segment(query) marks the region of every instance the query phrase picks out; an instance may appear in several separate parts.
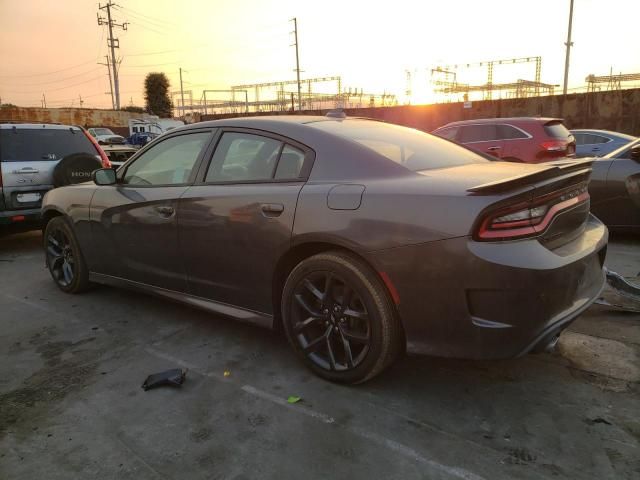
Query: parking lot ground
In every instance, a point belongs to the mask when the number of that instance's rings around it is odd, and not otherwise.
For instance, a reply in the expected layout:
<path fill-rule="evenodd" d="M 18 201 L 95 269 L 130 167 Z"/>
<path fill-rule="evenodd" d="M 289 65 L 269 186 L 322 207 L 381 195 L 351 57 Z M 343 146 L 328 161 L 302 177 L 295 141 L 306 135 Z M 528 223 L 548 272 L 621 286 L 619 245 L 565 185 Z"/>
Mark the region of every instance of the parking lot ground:
<path fill-rule="evenodd" d="M 56 289 L 44 266 L 39 231 L 0 237 L 0 479 L 116 478 L 121 479 L 279 479 L 288 478 L 321 479 L 461 479 L 640 478 L 640 316 L 593 306 L 562 335 L 558 353 L 527 356 L 516 360 L 483 362 L 407 357 L 372 381 L 354 388 L 335 385 L 315 377 L 296 360 L 282 336 L 163 300 L 113 288 L 99 287 L 83 295 L 69 296 Z M 636 238 L 612 239 L 606 264 L 623 274 L 631 277 L 640 271 L 640 249 Z M 139 388 L 148 374 L 178 367 L 189 369 L 182 388 L 165 387 L 146 392 Z M 303 398 L 299 403 L 287 403 L 289 395 Z"/>

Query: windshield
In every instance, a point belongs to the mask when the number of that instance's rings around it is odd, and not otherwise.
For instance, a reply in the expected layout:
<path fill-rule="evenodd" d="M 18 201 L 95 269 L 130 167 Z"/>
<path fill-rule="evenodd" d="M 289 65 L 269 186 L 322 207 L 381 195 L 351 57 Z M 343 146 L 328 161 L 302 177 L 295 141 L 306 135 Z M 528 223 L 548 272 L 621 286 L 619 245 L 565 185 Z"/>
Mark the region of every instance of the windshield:
<path fill-rule="evenodd" d="M 475 153 L 442 138 L 413 129 L 371 120 L 352 119 L 354 120 L 335 121 L 331 120 L 307 123 L 311 126 L 357 142 L 401 165 L 413 171 L 452 167 L 474 163 L 483 163 L 488 161 Z"/>
<path fill-rule="evenodd" d="M 640 145 L 640 139 L 637 139 L 636 141 L 628 143 L 617 149 L 603 156 L 602 158 L 615 158 L 617 157 L 626 150 L 634 146 L 639 145 Z"/>
<path fill-rule="evenodd" d="M 94 129 L 96 135 L 115 135 L 110 129 L 104 128 L 95 128 L 97 129 Z"/>

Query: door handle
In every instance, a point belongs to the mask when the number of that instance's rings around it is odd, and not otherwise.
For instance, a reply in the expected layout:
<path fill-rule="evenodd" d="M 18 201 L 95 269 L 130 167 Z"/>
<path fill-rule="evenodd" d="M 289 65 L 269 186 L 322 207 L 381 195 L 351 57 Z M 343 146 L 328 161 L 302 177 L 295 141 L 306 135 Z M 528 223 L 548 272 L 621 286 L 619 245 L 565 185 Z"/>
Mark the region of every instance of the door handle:
<path fill-rule="evenodd" d="M 170 217 L 174 212 L 174 208 L 170 206 L 156 206 L 155 209 L 159 214 L 165 217 Z"/>
<path fill-rule="evenodd" d="M 39 170 L 27 167 L 24 168 L 19 170 L 14 170 L 13 173 L 16 174 L 25 174 L 30 173 L 28 174 L 34 173 L 32 174 L 39 173 Z"/>
<path fill-rule="evenodd" d="M 274 217 L 281 215 L 284 210 L 284 205 L 280 204 L 272 203 L 267 204 L 261 204 L 261 210 L 265 216 Z"/>
<path fill-rule="evenodd" d="M 501 149 L 501 147 L 499 146 L 491 146 L 493 147 L 489 147 L 488 146 L 487 151 L 497 151 Z"/>
<path fill-rule="evenodd" d="M 600 151 L 600 148 L 599 147 L 596 147 L 592 148 L 592 151 Z"/>

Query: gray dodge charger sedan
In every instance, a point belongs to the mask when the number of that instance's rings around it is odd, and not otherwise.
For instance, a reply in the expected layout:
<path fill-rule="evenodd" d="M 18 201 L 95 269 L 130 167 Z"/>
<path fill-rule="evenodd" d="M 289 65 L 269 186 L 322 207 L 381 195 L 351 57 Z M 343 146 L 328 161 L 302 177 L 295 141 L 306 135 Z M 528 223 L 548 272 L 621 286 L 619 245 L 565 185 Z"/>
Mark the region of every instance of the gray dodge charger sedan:
<path fill-rule="evenodd" d="M 336 113 L 329 117 L 293 116 L 226 119 L 178 128 L 146 145 L 116 172 L 104 168 L 93 173 L 93 182 L 55 189 L 46 194 L 43 204 L 46 263 L 57 286 L 67 293 L 79 293 L 95 282 L 133 288 L 270 328 L 282 328 L 299 358 L 320 377 L 342 383 L 360 383 L 378 374 L 402 352 L 477 359 L 513 357 L 551 347 L 562 330 L 597 298 L 604 284 L 603 266 L 608 234 L 605 226 L 590 213 L 588 187 L 592 160 L 565 160 L 539 165 L 492 162 L 458 145 L 416 130 Z"/>

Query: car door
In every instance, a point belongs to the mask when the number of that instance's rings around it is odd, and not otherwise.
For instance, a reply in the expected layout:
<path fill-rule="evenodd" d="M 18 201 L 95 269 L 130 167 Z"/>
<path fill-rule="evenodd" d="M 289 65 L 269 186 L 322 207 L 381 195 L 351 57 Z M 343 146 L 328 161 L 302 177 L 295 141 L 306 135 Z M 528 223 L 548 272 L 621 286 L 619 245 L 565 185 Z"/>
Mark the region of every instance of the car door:
<path fill-rule="evenodd" d="M 634 226 L 640 226 L 640 162 L 631 158 L 631 146 L 612 159 L 611 165 L 607 172 L 605 201 L 598 208 L 601 212 L 607 225 L 623 227 Z"/>
<path fill-rule="evenodd" d="M 225 129 L 220 133 L 212 160 L 208 166 L 203 165 L 198 183 L 187 190 L 179 201 L 179 243 L 184 255 L 191 294 L 212 300 L 270 314 L 272 310 L 272 294 L 273 276 L 278 259 L 289 248 L 298 195 L 310 170 L 314 155 L 312 149 L 291 140 L 262 132 L 242 129 Z"/>
<path fill-rule="evenodd" d="M 499 159 L 503 157 L 502 152 L 504 141 L 500 138 L 495 124 L 484 123 L 482 124 L 461 125 L 457 136 L 458 142 L 470 148 L 495 157 Z"/>
<path fill-rule="evenodd" d="M 177 218 L 178 200 L 194 180 L 198 166 L 213 135 L 212 128 L 176 133 L 149 147 L 118 172 L 118 181 L 116 185 L 98 187 L 91 203 L 92 236 L 95 251 L 92 257 L 99 260 L 91 269 L 99 273 L 125 278 L 137 282 L 182 292 L 186 291 L 186 277 L 178 245 Z"/>

